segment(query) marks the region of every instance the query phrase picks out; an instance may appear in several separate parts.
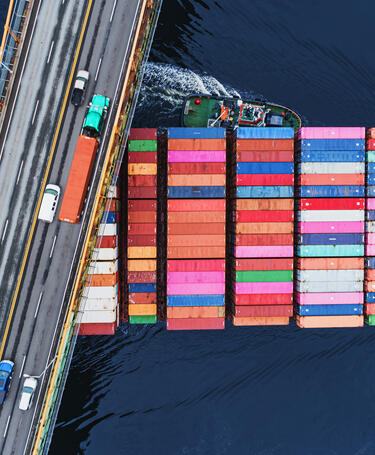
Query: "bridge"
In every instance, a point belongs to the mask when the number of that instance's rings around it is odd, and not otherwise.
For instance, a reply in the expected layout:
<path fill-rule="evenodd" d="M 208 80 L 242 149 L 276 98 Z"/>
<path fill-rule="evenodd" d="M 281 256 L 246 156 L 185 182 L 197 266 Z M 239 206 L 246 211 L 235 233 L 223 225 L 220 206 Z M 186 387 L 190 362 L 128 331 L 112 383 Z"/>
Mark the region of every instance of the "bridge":
<path fill-rule="evenodd" d="M 14 360 L 15 368 L 11 387 L 0 413 L 0 454 L 47 454 L 78 331 L 80 313 L 79 304 L 93 247 L 98 239 L 98 227 L 106 205 L 111 201 L 110 186 L 116 182 L 144 70 L 161 6 L 161 0 L 11 0 L 0 50 L 0 187 L 1 201 L 0 224 L 0 358 Z M 80 224 L 55 222 L 51 224 L 37 222 L 37 216 L 46 184 L 55 183 L 64 189 L 85 112 L 85 105 L 74 108 L 69 99 L 75 75 L 79 69 L 87 69 L 91 74 L 86 94 L 86 101 L 96 92 L 112 99 L 101 140 Z M 17 408 L 25 373 L 40 379 L 31 409 L 25 413 Z"/>

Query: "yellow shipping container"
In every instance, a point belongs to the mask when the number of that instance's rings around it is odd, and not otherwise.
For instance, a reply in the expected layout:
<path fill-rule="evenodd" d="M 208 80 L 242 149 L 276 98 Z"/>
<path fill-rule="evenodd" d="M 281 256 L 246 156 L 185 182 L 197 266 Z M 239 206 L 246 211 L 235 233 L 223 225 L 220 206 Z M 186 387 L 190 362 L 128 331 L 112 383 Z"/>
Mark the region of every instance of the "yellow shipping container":
<path fill-rule="evenodd" d="M 128 174 L 131 175 L 157 175 L 157 164 L 155 163 L 129 163 L 128 166 Z"/>
<path fill-rule="evenodd" d="M 152 258 L 156 258 L 157 250 L 158 249 L 154 246 L 145 246 L 141 247 L 128 247 L 127 252 L 128 250 L 128 258 L 132 259 L 141 258 L 148 259 Z"/>
<path fill-rule="evenodd" d="M 129 304 L 128 306 L 128 310 L 129 316 L 154 315 L 158 314 L 157 313 L 157 305 L 155 304 Z"/>
<path fill-rule="evenodd" d="M 127 267 L 128 265 L 128 271 L 132 272 L 133 271 L 156 271 L 157 267 L 156 260 L 151 259 L 147 259 L 145 260 L 128 260 Z"/>

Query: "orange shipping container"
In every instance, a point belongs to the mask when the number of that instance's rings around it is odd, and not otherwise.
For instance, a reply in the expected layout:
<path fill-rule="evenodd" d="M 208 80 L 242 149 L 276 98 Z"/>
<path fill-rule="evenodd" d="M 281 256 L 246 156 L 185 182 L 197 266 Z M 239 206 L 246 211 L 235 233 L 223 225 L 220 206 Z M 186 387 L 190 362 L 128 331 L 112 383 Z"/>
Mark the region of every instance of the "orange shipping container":
<path fill-rule="evenodd" d="M 149 293 L 129 293 L 128 298 L 129 305 L 130 304 L 156 304 L 157 302 L 157 296 L 155 292 L 151 292 Z"/>
<path fill-rule="evenodd" d="M 154 246 L 151 246 L 147 247 L 129 247 L 127 248 L 128 254 L 128 258 L 134 259 L 136 258 L 140 258 L 149 259 L 156 258 L 156 247 Z"/>
<path fill-rule="evenodd" d="M 374 282 L 375 284 L 375 269 L 367 269 L 366 272 L 366 280 L 371 281 L 369 282 Z"/>
<path fill-rule="evenodd" d="M 193 234 L 197 235 L 212 234 L 216 235 L 221 234 L 225 234 L 225 223 L 209 223 L 205 224 L 199 223 L 179 223 L 171 224 L 169 223 L 167 228 L 168 234 L 181 235 L 188 234 L 193 235 Z"/>
<path fill-rule="evenodd" d="M 375 292 L 375 281 L 365 281 L 364 284 L 365 284 L 364 289 L 365 287 L 365 292 Z"/>
<path fill-rule="evenodd" d="M 167 318 L 200 318 L 221 317 L 225 317 L 225 308 L 222 306 L 195 306 L 191 307 L 167 307 Z"/>
<path fill-rule="evenodd" d="M 129 316 L 154 315 L 158 314 L 157 313 L 157 305 L 155 304 L 129 304 L 128 307 L 128 312 Z"/>
<path fill-rule="evenodd" d="M 128 166 L 128 175 L 156 175 L 157 173 L 157 164 L 155 163 L 129 163 Z"/>
<path fill-rule="evenodd" d="M 130 271 L 156 271 L 156 260 L 151 259 L 148 259 L 144 260 L 128 260 L 127 265 L 127 270 Z"/>
<path fill-rule="evenodd" d="M 294 210 L 294 199 L 236 199 L 236 208 L 238 211 L 245 210 L 253 210 L 257 211 L 268 210 Z"/>
<path fill-rule="evenodd" d="M 301 270 L 337 270 L 364 269 L 364 259 L 360 257 L 336 257 L 334 258 L 298 258 L 297 261 L 298 268 Z"/>
<path fill-rule="evenodd" d="M 359 315 L 347 316 L 300 316 L 296 315 L 296 324 L 301 328 L 330 328 L 353 327 L 362 327 L 364 323 L 364 317 Z"/>
<path fill-rule="evenodd" d="M 195 258 L 202 259 L 213 258 L 211 259 L 220 258 L 225 258 L 225 246 L 219 247 L 221 246 L 191 247 L 186 246 L 182 247 L 175 247 L 167 246 L 167 257 L 177 259 L 188 259 Z"/>
<path fill-rule="evenodd" d="M 157 219 L 157 215 L 156 211 L 128 211 L 128 223 L 156 223 Z"/>
<path fill-rule="evenodd" d="M 283 222 L 281 223 L 275 222 L 271 223 L 236 223 L 236 233 L 239 234 L 289 234 L 293 233 L 294 229 L 294 224 L 291 222 Z"/>
<path fill-rule="evenodd" d="M 96 139 L 84 136 L 79 136 L 75 152 L 69 174 L 59 214 L 59 220 L 77 224 L 79 221 L 87 191 L 88 183 L 90 179 L 92 169 L 95 159 L 98 146 L 98 143 Z"/>
<path fill-rule="evenodd" d="M 298 178 L 298 184 L 301 185 L 365 185 L 365 173 L 361 174 L 301 174 Z"/>
<path fill-rule="evenodd" d="M 232 320 L 234 326 L 252 326 L 273 325 L 289 325 L 290 319 L 289 317 L 233 317 Z"/>
<path fill-rule="evenodd" d="M 167 242 L 169 246 L 225 246 L 225 235 L 168 235 Z"/>
<path fill-rule="evenodd" d="M 292 139 L 237 139 L 237 151 L 253 150 L 258 151 L 266 150 L 271 151 L 271 150 L 286 151 L 290 151 L 294 150 L 294 140 Z"/>
<path fill-rule="evenodd" d="M 224 173 L 223 175 L 217 174 L 205 174 L 183 175 L 168 175 L 168 186 L 225 186 L 226 182 L 226 177 Z"/>
<path fill-rule="evenodd" d="M 113 274 L 102 274 L 88 275 L 86 283 L 91 286 L 115 286 L 118 282 L 118 272 L 117 272 Z"/>
<path fill-rule="evenodd" d="M 219 212 L 205 212 L 168 212 L 168 223 L 225 223 L 226 215 L 225 211 Z"/>
<path fill-rule="evenodd" d="M 226 150 L 226 139 L 168 139 L 168 150 L 173 150 L 178 151 L 189 150 L 187 151 L 193 150 L 200 151 L 211 150 L 215 151 L 220 150 Z"/>

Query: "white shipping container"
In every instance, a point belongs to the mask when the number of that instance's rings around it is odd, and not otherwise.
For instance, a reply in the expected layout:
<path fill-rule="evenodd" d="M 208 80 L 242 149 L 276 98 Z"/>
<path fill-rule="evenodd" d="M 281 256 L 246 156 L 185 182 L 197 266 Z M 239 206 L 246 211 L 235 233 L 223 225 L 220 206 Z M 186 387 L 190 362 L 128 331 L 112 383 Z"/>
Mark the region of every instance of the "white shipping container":
<path fill-rule="evenodd" d="M 118 261 L 116 260 L 114 261 L 106 261 L 91 262 L 89 267 L 88 274 L 99 274 L 97 275 L 106 274 L 113 274 L 117 272 L 118 270 Z"/>
<path fill-rule="evenodd" d="M 364 210 L 303 210 L 298 212 L 298 221 L 315 221 L 319 222 L 332 221 L 336 222 L 341 221 L 364 221 L 365 214 Z"/>
<path fill-rule="evenodd" d="M 108 190 L 107 197 L 108 198 L 119 199 L 119 190 L 118 186 L 112 185 L 111 184 Z"/>
<path fill-rule="evenodd" d="M 113 298 L 117 296 L 117 284 L 114 286 L 95 286 L 85 287 L 83 293 L 83 297 L 90 298 L 98 299 L 105 298 L 103 299 L 109 298 Z"/>
<path fill-rule="evenodd" d="M 364 270 L 357 269 L 347 270 L 297 270 L 297 279 L 300 281 L 357 281 L 364 281 Z"/>
<path fill-rule="evenodd" d="M 367 221 L 366 224 L 366 232 L 371 233 L 375 233 L 375 221 Z"/>
<path fill-rule="evenodd" d="M 114 248 L 94 248 L 93 254 L 92 257 L 93 260 L 102 261 L 112 261 L 118 258 L 118 248 L 116 247 Z"/>
<path fill-rule="evenodd" d="M 100 236 L 113 236 L 117 235 L 117 224 L 113 224 L 107 223 L 109 224 L 100 224 L 98 232 L 99 237 Z"/>
<path fill-rule="evenodd" d="M 115 298 L 107 299 L 81 299 L 80 311 L 112 311 L 116 308 L 118 304 L 118 300 L 116 296 Z"/>
<path fill-rule="evenodd" d="M 306 162 L 299 165 L 300 174 L 356 174 L 365 173 L 365 163 L 349 162 L 329 162 L 315 163 Z"/>
<path fill-rule="evenodd" d="M 113 311 L 85 311 L 82 315 L 80 323 L 112 323 L 116 321 L 117 313 L 116 309 Z"/>
<path fill-rule="evenodd" d="M 359 292 L 363 292 L 363 288 L 364 286 L 363 282 L 357 281 L 338 282 L 330 281 L 332 282 L 324 281 L 315 282 L 313 281 L 308 281 L 302 282 L 297 280 L 295 284 L 295 289 L 300 292 Z"/>

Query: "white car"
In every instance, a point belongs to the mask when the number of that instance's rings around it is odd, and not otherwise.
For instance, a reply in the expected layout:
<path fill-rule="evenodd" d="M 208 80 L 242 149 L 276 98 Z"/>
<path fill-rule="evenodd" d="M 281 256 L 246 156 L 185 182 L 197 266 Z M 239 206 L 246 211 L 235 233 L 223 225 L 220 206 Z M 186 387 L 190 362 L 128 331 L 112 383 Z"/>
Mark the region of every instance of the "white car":
<path fill-rule="evenodd" d="M 71 99 L 72 104 L 77 107 L 81 105 L 82 104 L 86 88 L 89 78 L 89 72 L 85 70 L 79 70 L 76 78 L 72 94 Z"/>
<path fill-rule="evenodd" d="M 27 377 L 24 382 L 23 389 L 22 387 L 22 392 L 19 404 L 19 409 L 25 411 L 29 409 L 31 407 L 33 399 L 34 393 L 36 389 L 38 382 L 36 378 L 32 377 Z"/>
<path fill-rule="evenodd" d="M 56 185 L 52 184 L 48 184 L 46 187 L 41 204 L 38 216 L 38 219 L 50 223 L 53 221 L 57 206 L 59 198 L 60 192 L 60 187 Z"/>

